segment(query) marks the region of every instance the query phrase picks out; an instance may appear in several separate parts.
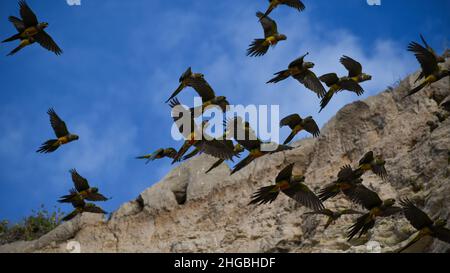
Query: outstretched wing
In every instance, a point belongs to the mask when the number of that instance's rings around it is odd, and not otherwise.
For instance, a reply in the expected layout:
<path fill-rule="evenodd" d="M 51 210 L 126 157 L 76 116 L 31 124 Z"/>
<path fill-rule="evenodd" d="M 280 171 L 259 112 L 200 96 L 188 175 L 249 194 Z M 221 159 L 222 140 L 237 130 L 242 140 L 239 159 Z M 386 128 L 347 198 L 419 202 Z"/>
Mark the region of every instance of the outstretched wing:
<path fill-rule="evenodd" d="M 326 92 L 326 91 L 320 81 L 317 77 L 313 71 L 307 70 L 306 72 L 294 75 L 292 76 L 296 79 L 301 83 L 307 88 L 316 93 L 320 98 L 325 96 Z"/>
<path fill-rule="evenodd" d="M 365 209 L 370 210 L 375 207 L 381 206 L 383 202 L 378 195 L 378 194 L 373 191 L 368 189 L 364 185 L 360 184 L 353 188 L 345 191 L 346 196 L 350 198 L 351 201 L 357 204 L 362 205 Z"/>
<path fill-rule="evenodd" d="M 206 102 L 215 98 L 215 93 L 214 91 L 207 81 L 202 77 L 196 77 L 191 79 L 191 85 L 200 96 L 201 97 L 203 102 Z"/>
<path fill-rule="evenodd" d="M 314 137 L 318 137 L 320 134 L 320 130 L 316 122 L 312 118 L 308 118 L 304 120 L 304 125 L 303 125 L 305 130 L 309 133 L 313 135 Z"/>
<path fill-rule="evenodd" d="M 349 72 L 348 76 L 351 77 L 355 77 L 360 75 L 361 73 L 362 75 L 362 66 L 360 63 L 353 59 L 349 57 L 344 55 L 340 60 L 341 63 Z"/>
<path fill-rule="evenodd" d="M 88 181 L 85 178 L 78 174 L 78 173 L 75 169 L 71 169 L 69 172 L 71 173 L 72 179 L 76 189 L 79 192 L 86 190 L 90 188 Z"/>
<path fill-rule="evenodd" d="M 400 203 L 403 209 L 403 212 L 406 218 L 410 223 L 412 226 L 418 230 L 420 230 L 426 227 L 429 227 L 433 225 L 433 221 L 429 218 L 427 214 L 417 207 L 407 198 L 400 200 Z"/>
<path fill-rule="evenodd" d="M 285 194 L 296 201 L 300 204 L 315 211 L 322 210 L 324 209 L 324 206 L 321 201 L 305 184 L 301 183 L 298 183 L 293 185 L 289 188 L 281 191 Z"/>
<path fill-rule="evenodd" d="M 342 80 L 339 85 L 340 85 L 341 90 L 347 90 L 355 93 L 359 96 L 363 94 L 364 93 L 364 89 L 362 88 L 360 84 L 353 80 L 349 79 L 350 80 Z"/>
<path fill-rule="evenodd" d="M 373 173 L 374 173 L 384 180 L 385 179 L 387 178 L 387 171 L 384 164 L 382 165 L 377 164 L 373 164 L 372 167 L 372 169 Z"/>
<path fill-rule="evenodd" d="M 276 178 L 276 182 L 285 181 L 290 181 L 292 174 L 293 168 L 295 164 L 294 163 L 289 165 L 282 170 L 280 172 L 277 176 Z"/>
<path fill-rule="evenodd" d="M 50 118 L 50 122 L 55 134 L 58 138 L 66 136 L 70 133 L 69 132 L 65 123 L 56 113 L 53 108 L 50 108 L 47 112 Z"/>
<path fill-rule="evenodd" d="M 90 193 L 85 199 L 89 201 L 106 201 L 109 199 L 107 198 L 101 194 L 99 193 Z"/>
<path fill-rule="evenodd" d="M 361 159 L 360 158 L 359 165 L 370 164 L 371 164 L 371 161 L 372 163 L 374 159 L 374 155 L 373 151 L 371 151 L 367 152 Z"/>
<path fill-rule="evenodd" d="M 177 152 L 174 148 L 168 148 L 164 150 L 164 155 L 169 158 L 174 158 L 176 156 Z"/>
<path fill-rule="evenodd" d="M 329 74 L 325 74 L 319 77 L 319 80 L 323 82 L 329 87 L 333 86 L 333 85 L 338 83 L 339 82 L 339 78 L 336 73 L 327 73 Z"/>
<path fill-rule="evenodd" d="M 293 61 L 289 64 L 289 68 L 297 67 L 298 68 L 303 68 L 304 59 L 308 54 L 309 56 L 309 52 L 308 52 L 305 54 Z"/>
<path fill-rule="evenodd" d="M 206 141 L 202 141 L 199 148 L 201 152 L 212 156 L 221 159 L 227 160 L 231 160 L 236 154 L 234 151 L 234 146 L 231 140 L 218 140 L 214 139 L 212 140 Z"/>
<path fill-rule="evenodd" d="M 88 204 L 88 206 L 87 204 L 83 210 L 84 212 L 97 213 L 101 214 L 105 214 L 108 212 L 106 212 L 101 208 L 93 204 Z"/>
<path fill-rule="evenodd" d="M 62 53 L 62 51 L 56 43 L 51 37 L 51 36 L 47 34 L 44 30 L 42 30 L 39 32 L 34 36 L 33 37 L 41 46 L 48 50 L 53 52 L 57 55 L 63 54 Z"/>
<path fill-rule="evenodd" d="M 18 32 L 21 33 L 26 29 L 26 27 L 23 21 L 18 18 L 13 16 L 9 16 L 8 20 L 12 23 Z"/>
<path fill-rule="evenodd" d="M 301 11 L 305 10 L 306 7 L 305 6 L 300 0 L 281 0 L 283 1 L 279 1 L 283 4 L 296 9 L 299 11 Z"/>
<path fill-rule="evenodd" d="M 266 38 L 278 34 L 277 25 L 275 21 L 268 16 L 263 16 L 265 15 L 261 12 L 257 12 L 257 17 L 260 18 L 260 22 L 264 30 L 265 39 Z"/>
<path fill-rule="evenodd" d="M 338 175 L 338 179 L 342 181 L 352 180 L 351 179 L 353 176 L 353 172 L 354 174 L 352 167 L 349 165 L 345 165 L 347 166 L 342 167 L 339 172 Z"/>
<path fill-rule="evenodd" d="M 19 0 L 20 14 L 20 15 L 24 23 L 26 28 L 30 27 L 35 26 L 38 24 L 38 20 L 35 14 L 28 5 L 25 1 L 21 0 L 20 2 Z"/>
<path fill-rule="evenodd" d="M 294 129 L 297 125 L 301 124 L 302 120 L 302 118 L 297 114 L 293 114 L 283 118 L 280 122 L 280 127 L 288 126 L 292 129 Z"/>
<path fill-rule="evenodd" d="M 439 70 L 438 64 L 435 55 L 425 48 L 419 44 L 415 42 L 411 42 L 408 46 L 408 51 L 409 51 L 413 52 L 416 57 L 417 61 L 420 63 L 422 70 L 426 77 L 427 76 L 428 76 Z"/>

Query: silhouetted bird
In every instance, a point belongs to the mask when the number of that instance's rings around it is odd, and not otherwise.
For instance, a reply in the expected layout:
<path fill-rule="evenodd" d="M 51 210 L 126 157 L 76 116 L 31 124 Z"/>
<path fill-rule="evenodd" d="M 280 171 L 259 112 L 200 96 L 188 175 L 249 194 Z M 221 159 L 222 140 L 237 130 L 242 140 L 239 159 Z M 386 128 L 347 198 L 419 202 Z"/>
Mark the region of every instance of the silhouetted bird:
<path fill-rule="evenodd" d="M 217 96 L 212 88 L 209 84 L 205 79 L 203 74 L 197 73 L 192 73 L 191 68 L 188 68 L 188 70 L 182 74 L 179 80 L 180 84 L 178 88 L 174 92 L 166 102 L 168 102 L 178 95 L 185 87 L 192 87 L 202 99 L 202 105 L 196 108 L 192 108 L 191 111 L 194 117 L 198 117 L 204 112 L 206 108 L 214 106 L 219 106 L 224 113 L 229 104 L 225 96 Z M 199 111 L 193 111 L 198 110 Z"/>
<path fill-rule="evenodd" d="M 158 159 L 161 159 L 167 157 L 167 158 L 171 158 L 173 159 L 176 155 L 177 151 L 173 148 L 169 148 L 165 149 L 161 148 L 150 154 L 136 157 L 136 159 L 147 159 L 146 164 L 147 164 L 151 161 Z"/>
<path fill-rule="evenodd" d="M 101 201 L 106 201 L 109 199 L 104 196 L 100 194 L 98 188 L 94 187 L 91 187 L 86 179 L 77 173 L 75 169 L 70 170 L 71 175 L 75 188 L 71 190 L 69 195 L 62 196 L 58 202 L 63 203 L 68 203 L 72 202 L 76 200 Z"/>
<path fill-rule="evenodd" d="M 382 178 L 384 181 L 387 177 L 387 172 L 385 168 L 385 162 L 382 156 L 383 155 L 379 155 L 375 156 L 374 155 L 373 151 L 368 151 L 364 156 L 359 162 L 358 170 L 359 168 L 365 172 L 370 170 L 371 171 L 375 174 Z"/>
<path fill-rule="evenodd" d="M 301 175 L 295 176 L 293 174 L 293 168 L 295 164 L 290 164 L 281 171 L 276 178 L 275 185 L 260 188 L 258 191 L 253 194 L 252 199 L 249 204 L 250 205 L 256 204 L 257 205 L 271 203 L 276 200 L 279 193 L 282 192 L 302 205 L 316 211 L 323 210 L 324 206 L 318 197 L 308 187 L 304 182 L 305 181 L 305 177 Z"/>
<path fill-rule="evenodd" d="M 310 62 L 305 62 L 304 59 L 309 53 L 307 53 L 300 57 L 289 64 L 288 69 L 275 73 L 275 77 L 268 81 L 267 83 L 277 83 L 286 79 L 291 76 L 298 81 L 308 89 L 316 93 L 319 98 L 324 97 L 326 92 L 320 81 L 317 77 L 315 73 L 309 70 L 314 67 L 314 63 Z"/>
<path fill-rule="evenodd" d="M 270 46 L 274 47 L 278 42 L 288 39 L 284 34 L 279 34 L 278 31 L 276 22 L 267 16 L 264 17 L 263 13 L 257 12 L 256 17 L 260 18 L 260 22 L 264 30 L 264 39 L 255 39 L 249 46 L 247 50 L 247 56 L 256 57 L 262 56 L 266 54 Z"/>
<path fill-rule="evenodd" d="M 363 73 L 362 65 L 358 62 L 351 58 L 347 56 L 343 56 L 340 60 L 341 64 L 349 71 L 348 76 L 343 77 L 339 78 L 336 73 L 331 73 L 323 75 L 318 78 L 330 88 L 323 98 L 320 105 L 321 107 L 320 112 L 326 107 L 334 95 L 338 92 L 345 90 L 349 91 L 354 92 L 359 96 L 363 94 L 364 90 L 359 83 L 373 79 L 370 75 Z"/>
<path fill-rule="evenodd" d="M 305 6 L 300 0 L 269 0 L 269 6 L 267 10 L 264 14 L 263 17 L 267 16 L 276 8 L 280 5 L 285 5 L 298 10 L 299 12 L 305 10 L 306 7 Z"/>
<path fill-rule="evenodd" d="M 415 206 L 408 198 L 399 201 L 402 206 L 404 215 L 413 227 L 419 231 L 417 235 L 405 246 L 398 250 L 399 253 L 407 249 L 416 243 L 422 238 L 426 236 L 431 236 L 445 242 L 450 244 L 450 230 L 445 227 L 448 222 L 444 219 L 439 219 L 435 221 L 431 220 L 427 214 Z"/>
<path fill-rule="evenodd" d="M 65 216 L 62 220 L 64 221 L 68 221 L 74 218 L 76 215 L 81 214 L 84 212 L 95 213 L 104 214 L 108 213 L 101 208 L 91 203 L 87 203 L 83 200 L 78 200 L 71 202 L 73 207 L 75 208 L 71 213 Z"/>
<path fill-rule="evenodd" d="M 429 46 L 422 34 L 420 34 L 420 37 L 424 45 L 429 52 L 430 53 L 433 55 L 437 63 L 445 63 L 445 56 L 443 55 L 441 56 L 437 54 L 433 48 Z M 413 42 L 411 42 L 408 48 L 408 50 L 414 52 L 419 49 L 419 52 L 423 50 L 419 48 L 421 47 L 424 48 L 422 46 L 417 43 Z M 417 79 L 416 78 L 415 83 L 425 78 L 425 75 L 423 71 L 419 74 L 419 75 Z M 420 47 L 416 46 L 419 45 Z"/>
<path fill-rule="evenodd" d="M 428 49 L 415 42 L 411 42 L 408 47 L 408 51 L 413 52 L 418 62 L 420 63 L 422 70 L 421 74 L 419 76 L 421 83 L 416 87 L 407 93 L 406 97 L 410 96 L 418 92 L 424 88 L 450 75 L 449 69 L 441 69 L 438 64 L 439 60 L 435 52 Z"/>
<path fill-rule="evenodd" d="M 22 19 L 12 16 L 9 17 L 9 20 L 14 26 L 18 32 L 18 33 L 2 41 L 3 42 L 10 42 L 16 40 L 20 40 L 19 46 L 17 47 L 8 54 L 8 56 L 13 55 L 23 48 L 37 42 L 43 47 L 48 50 L 53 52 L 57 55 L 61 55 L 62 51 L 54 41 L 49 34 L 46 33 L 44 29 L 48 27 L 48 23 L 44 22 L 38 22 L 37 17 L 25 1 L 19 1 L 20 15 Z"/>
<path fill-rule="evenodd" d="M 79 136 L 74 134 L 70 134 L 64 121 L 60 119 L 52 107 L 47 112 L 50 118 L 50 122 L 53 129 L 57 138 L 58 139 L 52 139 L 45 142 L 41 146 L 37 151 L 39 153 L 50 153 L 55 151 L 61 146 L 71 142 L 79 139 Z"/>
<path fill-rule="evenodd" d="M 352 201 L 363 206 L 363 207 L 369 211 L 369 212 L 358 218 L 354 224 L 349 228 L 347 235 L 348 240 L 350 240 L 357 235 L 360 237 L 365 234 L 371 229 L 375 226 L 376 220 L 379 217 L 388 217 L 401 212 L 401 208 L 394 206 L 396 200 L 394 199 L 381 200 L 379 196 L 374 192 L 368 189 L 365 186 L 361 185 L 354 189 L 351 195 Z"/>
<path fill-rule="evenodd" d="M 291 132 L 287 139 L 284 142 L 285 145 L 292 141 L 292 140 L 297 134 L 303 130 L 304 130 L 311 134 L 315 137 L 318 137 L 320 134 L 320 130 L 317 124 L 311 116 L 307 117 L 303 120 L 298 114 L 294 114 L 283 118 L 280 122 L 280 127 L 288 126 L 291 130 Z"/>

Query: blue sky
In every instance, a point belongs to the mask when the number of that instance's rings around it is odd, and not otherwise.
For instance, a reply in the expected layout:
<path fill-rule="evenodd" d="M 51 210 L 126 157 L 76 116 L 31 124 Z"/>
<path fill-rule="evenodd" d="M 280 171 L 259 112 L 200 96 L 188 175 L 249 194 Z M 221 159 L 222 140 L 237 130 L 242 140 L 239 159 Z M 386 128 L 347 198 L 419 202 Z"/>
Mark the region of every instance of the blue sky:
<path fill-rule="evenodd" d="M 164 102 L 177 86 L 180 74 L 189 66 L 203 74 L 219 95 L 225 95 L 232 104 L 280 104 L 282 116 L 296 112 L 303 116 L 313 115 L 322 126 L 339 109 L 347 103 L 384 91 L 386 87 L 418 68 L 413 56 L 405 50 L 409 41 L 419 39 L 419 33 L 423 33 L 429 42 L 440 52 L 448 45 L 450 1 L 400 0 L 382 0 L 382 5 L 377 7 L 367 5 L 365 0 L 305 0 L 307 11 L 300 13 L 282 6 L 270 15 L 278 22 L 279 31 L 287 35 L 289 40 L 281 43 L 262 58 L 245 57 L 245 51 L 251 40 L 262 36 L 262 31 L 254 12 L 266 9 L 267 1 L 259 0 L 231 1 L 189 0 L 156 1 L 136 0 L 81 0 L 81 6 L 68 6 L 65 0 L 28 1 L 40 20 L 49 22 L 48 31 L 64 51 L 64 55 L 58 57 L 35 44 L 12 57 L 4 56 L 16 46 L 12 43 L 0 45 L 0 72 L 2 85 L 0 98 L 0 219 L 19 220 L 41 204 L 51 209 L 58 205 L 55 200 L 72 187 L 68 169 L 75 168 L 95 186 L 99 186 L 102 192 L 113 199 L 101 205 L 108 211 L 113 211 L 121 204 L 137 197 L 139 193 L 161 179 L 172 167 L 168 160 L 156 161 L 148 165 L 134 159 L 137 155 L 150 152 L 161 147 L 179 147 L 180 143 L 172 141 L 170 109 Z M 277 85 L 265 85 L 272 74 L 286 67 L 288 63 L 306 51 L 311 52 L 307 59 L 316 63 L 314 70 L 317 74 L 332 72 L 345 73 L 339 62 L 340 55 L 346 54 L 362 62 L 367 73 L 373 75 L 373 81 L 364 84 L 366 94 L 359 98 L 352 94 L 341 94 L 335 98 L 327 109 L 318 115 L 319 102 L 314 94 L 290 79 Z M 45 111 L 52 106 L 66 122 L 71 131 L 80 135 L 80 140 L 64 147 L 52 154 L 42 155 L 34 152 L 42 142 L 54 137 Z M 18 15 L 17 0 L 0 1 L 0 36 L 5 39 L 14 33 L 14 28 L 7 20 L 8 15 Z M 193 90 L 186 90 L 179 98 L 183 103 L 192 104 Z M 71 210 L 69 206 L 59 206 L 65 211 Z"/>

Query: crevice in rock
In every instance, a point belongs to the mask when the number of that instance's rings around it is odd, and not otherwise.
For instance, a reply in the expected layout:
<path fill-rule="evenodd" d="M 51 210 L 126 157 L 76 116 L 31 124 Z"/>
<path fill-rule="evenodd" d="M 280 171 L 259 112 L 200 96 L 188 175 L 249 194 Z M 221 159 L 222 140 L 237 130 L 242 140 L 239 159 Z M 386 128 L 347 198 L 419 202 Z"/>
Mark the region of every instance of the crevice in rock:
<path fill-rule="evenodd" d="M 184 205 L 186 203 L 187 197 L 187 193 L 188 183 L 187 183 L 180 188 L 172 191 L 178 204 L 180 205 Z"/>
<path fill-rule="evenodd" d="M 137 203 L 139 210 L 139 212 L 143 211 L 145 205 L 144 202 L 144 198 L 143 200 L 142 195 L 140 195 L 136 198 L 135 202 Z"/>

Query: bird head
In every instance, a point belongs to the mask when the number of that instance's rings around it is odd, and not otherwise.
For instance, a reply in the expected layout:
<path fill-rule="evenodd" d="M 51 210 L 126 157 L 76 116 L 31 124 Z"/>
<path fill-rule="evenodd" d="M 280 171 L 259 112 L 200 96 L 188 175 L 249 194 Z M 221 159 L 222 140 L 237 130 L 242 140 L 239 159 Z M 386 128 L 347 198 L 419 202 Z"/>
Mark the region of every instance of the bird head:
<path fill-rule="evenodd" d="M 384 206 L 387 207 L 393 206 L 395 204 L 396 200 L 391 198 L 392 199 L 386 199 L 384 202 Z"/>
<path fill-rule="evenodd" d="M 277 40 L 280 41 L 287 40 L 287 36 L 283 34 L 280 34 L 277 36 Z"/>
<path fill-rule="evenodd" d="M 362 82 L 372 80 L 372 76 L 364 73 L 363 72 L 360 76 L 360 81 Z"/>
<path fill-rule="evenodd" d="M 447 220 L 445 219 L 439 219 L 435 221 L 434 225 L 438 227 L 443 227 L 447 225 Z"/>
<path fill-rule="evenodd" d="M 216 97 L 215 97 L 213 101 L 218 104 L 219 103 L 224 102 L 226 101 L 226 97 L 224 96 L 218 96 Z"/>
<path fill-rule="evenodd" d="M 293 175 L 291 180 L 291 184 L 292 182 L 299 183 L 303 182 L 305 181 L 305 177 L 302 175 Z"/>
<path fill-rule="evenodd" d="M 238 143 L 238 144 L 235 145 L 234 150 L 234 151 L 239 153 L 244 151 L 244 147 Z"/>
<path fill-rule="evenodd" d="M 97 193 L 98 192 L 98 188 L 96 187 L 92 187 L 91 190 L 92 193 Z"/>
<path fill-rule="evenodd" d="M 311 62 L 304 62 L 303 65 L 304 68 L 309 69 L 314 68 L 315 64 Z"/>
<path fill-rule="evenodd" d="M 79 136 L 77 135 L 71 134 L 69 137 L 70 140 L 78 140 L 79 138 Z"/>
<path fill-rule="evenodd" d="M 438 56 L 436 59 L 437 62 L 440 63 L 445 63 L 446 61 L 445 57 L 442 56 Z"/>
<path fill-rule="evenodd" d="M 385 165 L 386 161 L 385 163 L 385 160 L 384 160 L 382 155 L 377 155 L 375 158 L 375 163 L 378 165 Z"/>
<path fill-rule="evenodd" d="M 48 27 L 49 24 L 46 22 L 42 22 L 38 24 L 38 28 L 40 29 L 44 29 Z"/>

